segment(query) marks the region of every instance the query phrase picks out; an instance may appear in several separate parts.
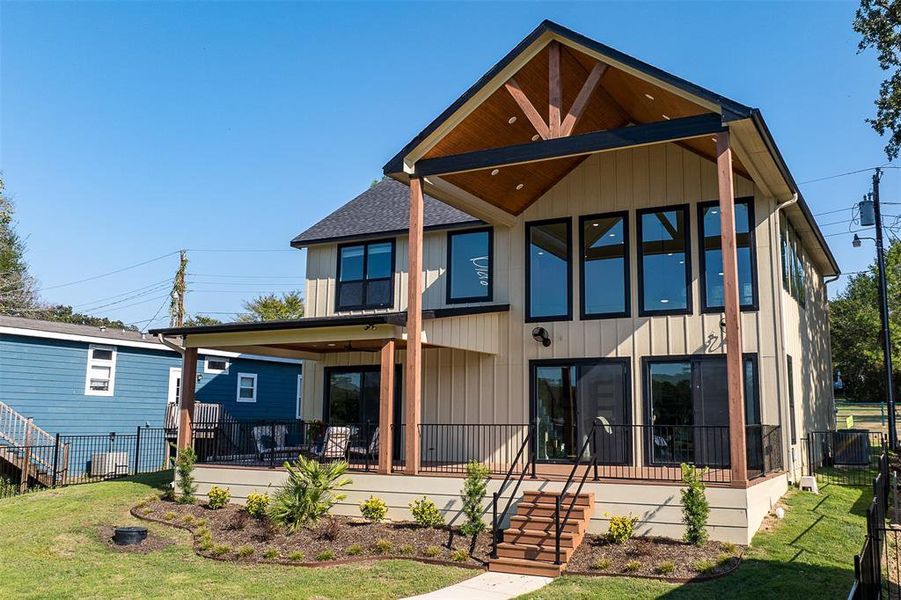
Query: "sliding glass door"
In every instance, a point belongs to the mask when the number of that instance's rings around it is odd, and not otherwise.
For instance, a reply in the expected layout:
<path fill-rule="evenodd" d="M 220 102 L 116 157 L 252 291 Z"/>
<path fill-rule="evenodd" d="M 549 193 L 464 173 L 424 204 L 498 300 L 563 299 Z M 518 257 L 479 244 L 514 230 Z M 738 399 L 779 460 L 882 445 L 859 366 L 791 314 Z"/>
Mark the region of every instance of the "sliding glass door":
<path fill-rule="evenodd" d="M 326 368 L 325 373 L 326 384 L 323 411 L 324 421 L 331 426 L 350 426 L 354 440 L 360 439 L 361 445 L 368 448 L 379 425 L 380 401 L 380 366 L 358 366 L 356 367 Z M 397 425 L 402 411 L 401 402 L 401 366 L 398 364 L 395 378 L 394 417 L 393 422 Z M 401 442 L 401 427 L 394 427 L 394 455 L 398 454 Z"/>
<path fill-rule="evenodd" d="M 587 450 L 589 454 L 598 453 L 599 461 L 605 464 L 624 464 L 629 460 L 631 448 L 628 431 L 623 426 L 630 422 L 629 397 L 629 369 L 627 361 L 615 359 L 532 361 L 532 419 L 536 426 L 536 459 L 545 462 L 572 462 L 592 430 L 593 422 L 599 418 L 604 425 L 599 427 Z"/>

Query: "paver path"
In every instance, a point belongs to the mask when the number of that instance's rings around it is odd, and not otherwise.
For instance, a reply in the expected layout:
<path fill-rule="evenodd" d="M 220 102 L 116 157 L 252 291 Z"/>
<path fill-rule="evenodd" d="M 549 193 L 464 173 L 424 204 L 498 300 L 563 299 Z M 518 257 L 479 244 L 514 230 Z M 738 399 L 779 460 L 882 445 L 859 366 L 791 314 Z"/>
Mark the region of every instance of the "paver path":
<path fill-rule="evenodd" d="M 453 585 L 428 593 L 408 598 L 404 600 L 507 600 L 539 589 L 551 582 L 554 578 L 548 577 L 510 574 L 493 572 L 487 572 L 480 575 Z"/>

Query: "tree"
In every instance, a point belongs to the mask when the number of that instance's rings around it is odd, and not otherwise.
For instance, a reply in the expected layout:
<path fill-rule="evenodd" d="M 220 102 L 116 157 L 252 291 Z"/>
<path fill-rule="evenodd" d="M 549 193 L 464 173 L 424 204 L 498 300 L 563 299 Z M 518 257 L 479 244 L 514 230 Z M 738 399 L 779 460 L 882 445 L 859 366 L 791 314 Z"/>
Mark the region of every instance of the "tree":
<path fill-rule="evenodd" d="M 201 314 L 195 314 L 187 317 L 184 322 L 184 326 L 189 327 L 208 326 L 221 324 L 222 321 L 214 317 Z"/>
<path fill-rule="evenodd" d="M 303 298 L 300 291 L 293 291 L 282 294 L 280 298 L 275 294 L 267 294 L 243 303 L 245 312 L 238 316 L 238 321 L 245 322 L 257 322 L 279 320 L 290 320 L 302 318 L 304 313 Z"/>
<path fill-rule="evenodd" d="M 852 276 L 847 286 L 830 304 L 830 329 L 834 368 L 841 374 L 847 399 L 857 401 L 881 401 L 885 396 L 885 386 L 877 280 L 877 269 L 874 262 L 865 272 Z M 886 273 L 890 316 L 889 320 L 893 358 L 901 357 L 901 241 L 894 241 L 886 253 Z M 898 373 L 895 369 L 895 387 L 898 388 Z"/>
<path fill-rule="evenodd" d="M 38 298 L 34 279 L 30 274 L 24 255 L 25 251 L 25 243 L 15 230 L 14 205 L 4 192 L 4 183 L 0 177 L 0 313 L 7 315 L 33 317 L 34 309 L 38 307 Z"/>
<path fill-rule="evenodd" d="M 897 158 L 901 144 L 901 0 L 861 0 L 853 25 L 854 30 L 862 36 L 858 45 L 859 53 L 872 47 L 877 51 L 879 67 L 890 74 L 880 85 L 879 95 L 875 102 L 876 108 L 876 117 L 866 120 L 880 136 L 890 135 L 885 151 L 889 160 Z"/>
<path fill-rule="evenodd" d="M 108 329 L 116 329 L 136 331 L 139 329 L 136 326 L 127 324 L 119 320 L 114 320 L 104 317 L 98 317 L 75 312 L 72 306 L 62 305 L 55 305 L 53 306 L 44 306 L 29 315 L 33 318 L 48 321 L 87 325 L 98 327 L 104 327 Z"/>

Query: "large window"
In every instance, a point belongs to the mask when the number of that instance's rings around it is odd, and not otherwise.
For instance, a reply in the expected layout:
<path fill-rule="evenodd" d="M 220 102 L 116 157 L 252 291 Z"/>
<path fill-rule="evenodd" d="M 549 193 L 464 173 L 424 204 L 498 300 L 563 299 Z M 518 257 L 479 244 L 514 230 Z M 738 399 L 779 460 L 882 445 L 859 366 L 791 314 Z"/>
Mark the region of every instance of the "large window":
<path fill-rule="evenodd" d="M 792 297 L 796 299 L 801 307 L 806 307 L 807 287 L 806 260 L 800 239 L 795 229 L 784 220 L 780 226 L 782 269 L 783 287 Z"/>
<path fill-rule="evenodd" d="M 580 257 L 581 291 L 581 315 L 582 319 L 624 316 L 630 315 L 628 218 L 626 212 L 602 215 L 580 217 L 581 253 Z"/>
<path fill-rule="evenodd" d="M 345 310 L 379 308 L 387 308 L 393 306 L 394 240 L 357 244 L 343 245 L 338 247 L 338 264 L 336 304 L 336 310 Z"/>
<path fill-rule="evenodd" d="M 447 238 L 447 303 L 492 301 L 492 229 L 485 229 L 456 232 L 449 232 Z"/>
<path fill-rule="evenodd" d="M 85 395 L 112 396 L 114 392 L 116 361 L 116 348 L 111 346 L 104 346 L 90 345 L 88 349 L 88 356 L 85 385 Z"/>
<path fill-rule="evenodd" d="M 691 314 L 690 268 L 688 206 L 638 211 L 639 301 L 639 315 L 666 314 Z"/>
<path fill-rule="evenodd" d="M 646 442 L 651 464 L 678 464 L 683 462 L 724 467 L 729 465 L 729 427 L 728 384 L 725 357 L 686 357 L 686 358 L 646 359 L 646 399 L 649 430 Z M 744 396 L 746 425 L 759 425 L 759 398 L 757 382 L 757 366 L 755 356 L 747 355 L 744 362 Z"/>
<path fill-rule="evenodd" d="M 571 319 L 571 291 L 572 287 L 571 264 L 571 222 L 569 218 L 528 223 L 526 225 L 526 321 L 547 321 Z"/>
<path fill-rule="evenodd" d="M 699 204 L 702 310 L 713 312 L 721 311 L 725 305 L 721 229 L 721 217 L 718 202 Z M 753 224 L 754 220 L 752 203 L 749 198 L 735 201 L 735 222 L 739 301 L 742 308 L 755 309 L 757 300 Z"/>

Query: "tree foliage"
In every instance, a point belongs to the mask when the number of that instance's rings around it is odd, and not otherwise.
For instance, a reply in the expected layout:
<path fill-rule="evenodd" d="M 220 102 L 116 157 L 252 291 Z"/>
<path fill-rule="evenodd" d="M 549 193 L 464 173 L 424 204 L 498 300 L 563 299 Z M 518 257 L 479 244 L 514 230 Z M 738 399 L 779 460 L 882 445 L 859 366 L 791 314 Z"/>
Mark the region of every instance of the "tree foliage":
<path fill-rule="evenodd" d="M 280 320 L 291 320 L 303 317 L 304 311 L 303 298 L 300 291 L 292 291 L 281 295 L 271 294 L 262 295 L 250 301 L 244 302 L 244 312 L 238 316 L 238 321 L 245 322 L 256 322 Z"/>
<path fill-rule="evenodd" d="M 30 274 L 25 257 L 25 243 L 15 230 L 14 206 L 12 201 L 5 193 L 3 181 L 0 177 L 0 314 L 31 317 L 34 309 L 38 307 L 38 300 L 35 281 Z"/>
<path fill-rule="evenodd" d="M 208 326 L 221 324 L 222 321 L 212 316 L 200 314 L 195 314 L 187 317 L 184 322 L 185 326 L 189 327 Z"/>
<path fill-rule="evenodd" d="M 875 262 L 866 271 L 852 276 L 846 287 L 830 304 L 830 329 L 834 369 L 841 374 L 845 394 L 849 400 L 875 402 L 885 398 L 885 387 L 876 266 Z M 901 354 L 901 242 L 896 241 L 891 244 L 886 253 L 886 273 L 890 314 L 889 322 L 893 357 L 897 359 Z M 898 373 L 895 369 L 895 387 L 897 391 Z"/>
<path fill-rule="evenodd" d="M 878 97 L 875 102 L 877 117 L 866 120 L 880 136 L 890 134 L 885 150 L 888 159 L 892 160 L 897 157 L 901 148 L 901 0 L 862 0 L 856 12 L 853 29 L 862 36 L 858 46 L 860 52 L 872 48 L 876 50 L 880 68 L 888 74 L 881 84 Z"/>

